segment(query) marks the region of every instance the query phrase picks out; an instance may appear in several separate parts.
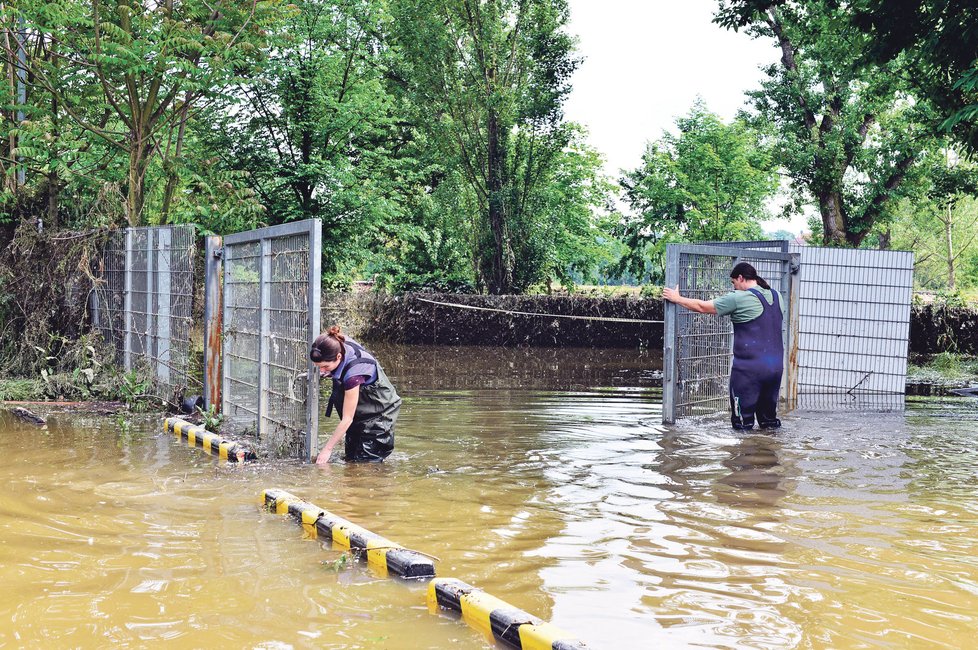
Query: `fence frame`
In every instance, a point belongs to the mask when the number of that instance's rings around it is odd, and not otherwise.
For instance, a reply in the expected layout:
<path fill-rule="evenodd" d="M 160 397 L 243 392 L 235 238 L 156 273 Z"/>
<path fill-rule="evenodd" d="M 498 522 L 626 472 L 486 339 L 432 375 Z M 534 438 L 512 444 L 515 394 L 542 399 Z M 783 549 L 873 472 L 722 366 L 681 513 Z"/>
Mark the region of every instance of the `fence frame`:
<path fill-rule="evenodd" d="M 152 371 L 154 384 L 167 386 L 171 393 L 180 385 L 173 380 L 176 374 L 183 380 L 182 386 L 187 389 L 189 381 L 190 328 L 193 287 L 193 260 L 196 236 L 191 225 L 176 225 L 127 227 L 119 235 L 121 248 L 113 249 L 112 232 L 102 255 L 101 286 L 97 287 L 91 301 L 93 326 L 101 332 L 104 338 L 110 338 L 125 371 L 132 371 L 139 358 L 145 359 Z M 132 293 L 137 290 L 135 276 L 140 273 L 146 278 L 141 287 L 145 297 L 145 332 L 137 331 Z M 173 335 L 171 319 L 182 319 L 187 325 L 186 351 L 175 348 Z M 112 332 L 115 325 L 110 298 L 112 294 L 121 294 L 119 333 Z M 173 278 L 178 273 L 187 273 L 186 293 L 175 293 Z M 104 266 L 110 251 L 121 257 L 122 269 L 109 269 Z M 185 249 L 173 249 L 174 239 L 187 241 L 186 257 L 182 260 L 177 256 Z M 110 286 L 109 273 L 122 272 L 122 287 Z M 185 314 L 173 313 L 179 298 L 185 298 Z M 187 363 L 182 368 L 172 364 L 175 350 Z M 145 269 L 137 269 L 137 253 L 145 253 Z M 136 246 L 136 235 L 145 232 L 145 246 Z M 173 394 L 161 395 L 157 389 L 157 396 L 166 399 L 178 396 Z M 185 261 L 187 265 L 181 269 L 180 261 Z M 135 351 L 137 339 L 140 352 Z"/>
<path fill-rule="evenodd" d="M 257 414 L 257 434 L 261 439 L 268 409 L 270 320 L 271 241 L 278 238 L 301 235 L 307 235 L 309 239 L 309 259 L 306 326 L 312 338 L 320 333 L 321 287 L 322 225 L 320 219 L 309 219 L 223 236 L 221 306 L 220 328 L 222 332 L 230 321 L 227 314 L 228 305 L 225 294 L 229 285 L 230 261 L 229 247 L 257 242 L 260 250 L 259 277 L 259 311 L 258 356 L 259 368 Z M 319 392 L 319 371 L 306 355 L 307 372 L 306 419 L 305 423 L 304 456 L 311 461 L 318 449 Z M 220 400 L 222 412 L 227 413 L 228 397 L 229 365 L 221 349 Z M 214 290 L 215 281 L 208 284 L 208 290 Z"/>
<path fill-rule="evenodd" d="M 783 395 L 790 396 L 796 394 L 797 390 L 790 387 L 797 382 L 797 371 L 793 366 L 795 360 L 790 353 L 793 344 L 792 333 L 797 331 L 797 272 L 799 268 L 799 255 L 786 252 L 785 247 L 780 251 L 770 250 L 773 246 L 762 248 L 747 248 L 751 244 L 758 244 L 763 242 L 735 242 L 728 245 L 721 243 L 699 244 L 668 244 L 666 255 L 666 286 L 675 287 L 681 285 L 679 262 L 682 254 L 731 259 L 731 267 L 742 259 L 780 262 L 782 267 L 780 286 L 787 289 L 788 296 L 780 295 L 786 302 L 787 319 L 782 330 L 785 350 L 785 375 L 782 383 L 786 388 Z M 683 354 L 682 345 L 677 327 L 678 305 L 667 301 L 664 308 L 663 367 L 663 399 L 662 420 L 665 425 L 677 422 L 678 396 L 678 367 Z M 787 409 L 793 408 L 793 402 L 788 402 Z M 717 410 L 712 414 L 717 415 L 723 411 Z M 685 287 L 680 286 L 681 293 Z"/>

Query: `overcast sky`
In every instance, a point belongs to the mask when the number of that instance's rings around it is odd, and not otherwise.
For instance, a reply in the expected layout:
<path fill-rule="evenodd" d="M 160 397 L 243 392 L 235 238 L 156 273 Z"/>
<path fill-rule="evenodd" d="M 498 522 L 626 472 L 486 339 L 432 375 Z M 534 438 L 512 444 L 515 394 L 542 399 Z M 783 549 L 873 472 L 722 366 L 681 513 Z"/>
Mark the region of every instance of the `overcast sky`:
<path fill-rule="evenodd" d="M 729 121 L 745 103 L 745 91 L 757 88 L 762 77 L 759 66 L 777 61 L 779 53 L 771 41 L 754 41 L 745 34 L 727 31 L 712 23 L 716 0 L 570 0 L 571 12 L 570 32 L 579 38 L 579 54 L 584 59 L 573 79 L 573 90 L 565 107 L 567 119 L 584 124 L 589 130 L 591 144 L 605 156 L 607 173 L 618 179 L 620 170 L 637 168 L 646 143 L 661 137 L 663 130 L 673 128 L 676 118 L 687 113 L 698 95 L 702 97 L 709 109 Z M 764 223 L 766 229 L 784 228 L 795 231 L 803 225 L 803 220 L 789 228 L 787 222 Z"/>

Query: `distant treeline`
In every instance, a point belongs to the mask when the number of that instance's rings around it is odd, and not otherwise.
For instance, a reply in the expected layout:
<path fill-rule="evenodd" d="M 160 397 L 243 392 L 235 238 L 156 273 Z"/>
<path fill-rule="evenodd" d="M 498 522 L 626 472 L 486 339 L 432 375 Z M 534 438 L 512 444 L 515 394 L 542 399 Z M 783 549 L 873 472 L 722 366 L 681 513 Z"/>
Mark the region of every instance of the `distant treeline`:
<path fill-rule="evenodd" d="M 424 289 L 513 295 L 544 286 L 628 276 L 637 283 L 661 282 L 664 249 L 668 242 L 759 238 L 760 222 L 780 215 L 812 214 L 812 238 L 831 245 L 911 248 L 919 254 L 921 283 L 938 290 L 978 282 L 976 166 L 964 153 L 978 151 L 978 11 L 972 2 L 863 2 L 722 0 L 713 21 L 769 44 L 778 63 L 768 67 L 738 118 L 724 121 L 699 101 L 665 134 L 635 134 L 650 140 L 637 167 L 608 177 L 584 127 L 564 119 L 574 73 L 588 53 L 577 50 L 568 0 L 299 0 L 290 3 L 219 0 L 78 2 L 20 1 L 0 3 L 0 222 L 33 228 L 86 230 L 103 226 L 190 223 L 219 234 L 316 217 L 324 223 L 323 278 L 336 289 L 366 277 L 393 291 Z M 636 84 L 659 85 L 654 65 Z"/>

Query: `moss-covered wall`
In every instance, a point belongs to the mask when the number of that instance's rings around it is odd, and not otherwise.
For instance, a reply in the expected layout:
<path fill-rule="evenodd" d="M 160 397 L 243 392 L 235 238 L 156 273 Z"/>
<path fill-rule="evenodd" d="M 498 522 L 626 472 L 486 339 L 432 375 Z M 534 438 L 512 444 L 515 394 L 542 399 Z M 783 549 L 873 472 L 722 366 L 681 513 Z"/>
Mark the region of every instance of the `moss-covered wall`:
<path fill-rule="evenodd" d="M 658 299 L 557 296 L 506 296 L 415 294 L 393 296 L 372 292 L 323 295 L 322 327 L 337 323 L 352 335 L 366 340 L 426 344 L 570 347 L 662 348 L 662 324 L 517 315 L 503 312 L 521 312 L 654 321 L 663 319 L 662 302 Z M 927 355 L 946 351 L 978 355 L 978 311 L 929 306 L 914 306 L 911 312 L 910 354 Z M 429 301 L 465 305 L 480 310 L 436 305 Z"/>
<path fill-rule="evenodd" d="M 634 322 L 627 321 L 661 321 L 663 317 L 662 303 L 658 300 L 631 298 L 595 298 L 568 296 L 509 296 L 410 294 L 394 297 L 372 292 L 323 295 L 322 328 L 336 323 L 352 335 L 366 340 L 424 344 L 636 348 L 641 347 L 662 348 L 662 323 Z M 437 305 L 433 301 L 479 308 L 474 309 Z M 576 318 L 516 314 L 510 312 L 572 316 Z"/>

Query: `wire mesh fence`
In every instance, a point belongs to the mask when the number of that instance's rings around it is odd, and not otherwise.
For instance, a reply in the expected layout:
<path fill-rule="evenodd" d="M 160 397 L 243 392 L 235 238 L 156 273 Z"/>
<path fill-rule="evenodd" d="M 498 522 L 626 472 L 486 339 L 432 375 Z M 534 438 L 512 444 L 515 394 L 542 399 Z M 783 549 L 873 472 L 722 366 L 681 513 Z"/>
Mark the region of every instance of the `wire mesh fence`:
<path fill-rule="evenodd" d="M 786 370 L 782 393 L 789 408 L 888 410 L 903 408 L 906 378 L 913 260 L 911 252 L 817 248 L 779 242 L 732 242 L 669 246 L 666 284 L 679 287 L 683 296 L 710 301 L 730 290 L 728 272 L 737 261 L 749 261 L 780 295 L 789 309 L 785 333 L 787 347 Z M 678 309 L 667 306 L 664 346 L 663 422 L 672 422 L 680 418 L 721 413 L 728 409 L 729 371 L 732 359 L 732 326 L 726 318 Z M 793 264 L 799 264 L 797 276 L 790 273 Z"/>
<path fill-rule="evenodd" d="M 134 370 L 152 380 L 152 393 L 175 404 L 192 383 L 200 383 L 189 375 L 191 351 L 191 316 L 193 293 L 193 263 L 195 247 L 195 233 L 192 225 L 128 228 L 110 233 L 101 255 L 93 305 L 93 324 L 115 351 L 117 361 L 127 372 Z"/>
<path fill-rule="evenodd" d="M 730 319 L 713 314 L 699 313 L 667 305 L 664 360 L 663 421 L 669 423 L 685 417 L 713 415 L 726 411 L 729 404 L 729 379 L 732 360 L 733 330 Z M 667 286 L 677 287 L 684 297 L 708 301 L 713 300 L 732 290 L 729 273 L 736 262 L 749 262 L 780 296 L 787 306 L 790 302 L 790 254 L 780 251 L 780 246 L 736 249 L 737 244 L 728 245 L 670 245 L 667 254 Z M 785 320 L 785 336 L 789 325 Z"/>
<path fill-rule="evenodd" d="M 318 374 L 308 360 L 309 343 L 319 333 L 321 228 L 317 219 L 227 236 L 224 241 L 223 364 L 222 410 L 228 431 L 255 436 L 267 454 L 284 457 L 310 457 L 316 446 L 318 423 Z"/>

